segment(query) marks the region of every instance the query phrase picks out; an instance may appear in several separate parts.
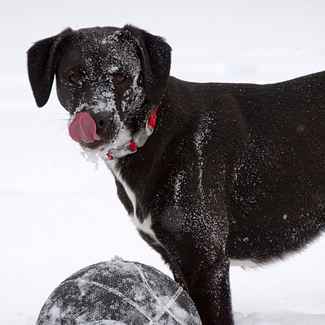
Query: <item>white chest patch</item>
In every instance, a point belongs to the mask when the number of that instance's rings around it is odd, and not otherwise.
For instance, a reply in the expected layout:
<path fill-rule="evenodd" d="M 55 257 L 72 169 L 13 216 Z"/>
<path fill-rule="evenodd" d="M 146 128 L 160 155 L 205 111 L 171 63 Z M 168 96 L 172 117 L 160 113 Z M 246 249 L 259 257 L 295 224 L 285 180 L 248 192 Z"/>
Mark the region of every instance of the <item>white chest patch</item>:
<path fill-rule="evenodd" d="M 122 177 L 116 165 L 116 160 L 105 160 L 106 164 L 123 187 L 128 197 L 132 204 L 133 210 L 133 215 L 130 216 L 138 231 L 140 231 L 144 233 L 154 240 L 157 243 L 161 246 L 163 245 L 160 242 L 157 238 L 152 228 L 152 219 L 150 214 L 148 214 L 144 219 L 142 223 L 137 216 L 136 210 L 137 204 L 137 200 L 134 192 L 133 191 L 125 181 Z"/>

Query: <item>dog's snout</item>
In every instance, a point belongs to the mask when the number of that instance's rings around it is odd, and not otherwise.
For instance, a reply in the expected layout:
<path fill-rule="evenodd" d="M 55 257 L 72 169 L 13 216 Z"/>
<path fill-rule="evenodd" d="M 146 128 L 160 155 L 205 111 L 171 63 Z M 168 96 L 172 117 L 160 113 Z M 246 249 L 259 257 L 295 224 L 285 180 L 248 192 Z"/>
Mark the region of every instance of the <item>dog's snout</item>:
<path fill-rule="evenodd" d="M 97 128 L 98 134 L 101 135 L 105 133 L 106 134 L 110 130 L 113 120 L 111 115 L 106 112 L 100 112 L 98 113 L 92 114 L 93 117 L 95 121 Z"/>
<path fill-rule="evenodd" d="M 101 103 L 97 100 L 93 100 L 89 102 L 89 107 L 95 107 L 99 105 Z"/>
<path fill-rule="evenodd" d="M 110 131 L 112 124 L 112 120 L 110 116 L 105 112 L 98 112 L 96 113 L 90 110 L 82 111 L 75 114 L 75 115 L 69 126 L 69 133 L 72 139 L 81 144 L 91 148 L 95 148 L 106 140 L 107 141 L 111 132 Z"/>
<path fill-rule="evenodd" d="M 102 111 L 106 109 L 107 107 L 107 100 L 104 96 L 103 98 L 97 99 L 90 99 L 88 102 L 88 106 L 90 110 L 98 110 Z"/>
<path fill-rule="evenodd" d="M 103 128 L 105 125 L 106 124 L 104 119 L 99 119 L 97 123 L 99 127 L 99 128 Z"/>

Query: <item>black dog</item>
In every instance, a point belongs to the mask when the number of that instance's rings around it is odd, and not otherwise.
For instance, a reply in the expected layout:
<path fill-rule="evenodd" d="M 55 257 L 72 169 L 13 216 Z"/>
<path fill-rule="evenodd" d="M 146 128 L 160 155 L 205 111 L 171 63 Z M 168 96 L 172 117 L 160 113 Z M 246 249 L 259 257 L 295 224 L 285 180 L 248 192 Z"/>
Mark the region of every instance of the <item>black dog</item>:
<path fill-rule="evenodd" d="M 172 269 L 176 280 L 186 287 L 197 306 L 204 324 L 233 324 L 229 283 L 229 266 L 232 259 L 236 262 L 264 263 L 275 260 L 300 249 L 321 233 L 325 226 L 325 72 L 319 73 L 289 81 L 270 85 L 203 83 L 186 82 L 169 76 L 171 47 L 162 39 L 130 25 L 120 28 L 92 28 L 75 31 L 68 29 L 56 36 L 39 41 L 28 50 L 28 67 L 30 81 L 38 107 L 45 105 L 49 97 L 54 77 L 56 74 L 58 99 L 71 116 L 70 135 L 84 147 L 103 158 L 115 176 L 118 195 L 144 239 L 159 252 Z"/>

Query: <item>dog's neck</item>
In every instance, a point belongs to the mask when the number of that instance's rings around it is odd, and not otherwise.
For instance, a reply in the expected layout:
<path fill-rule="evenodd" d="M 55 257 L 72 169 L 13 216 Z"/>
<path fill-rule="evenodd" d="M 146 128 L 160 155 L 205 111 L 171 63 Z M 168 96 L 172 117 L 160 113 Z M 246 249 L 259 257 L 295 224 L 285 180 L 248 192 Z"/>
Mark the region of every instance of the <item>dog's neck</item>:
<path fill-rule="evenodd" d="M 173 140 L 181 131 L 182 127 L 186 124 L 187 114 L 183 114 L 182 110 L 178 102 L 171 102 L 167 92 L 160 103 L 156 121 L 156 126 L 144 145 L 135 153 L 126 155 L 118 159 L 105 159 L 106 164 L 115 176 L 117 180 L 123 179 L 137 196 L 146 193 L 146 189 L 149 189 L 151 183 L 155 181 L 164 170 L 166 166 L 165 162 L 170 150 L 174 146 L 169 146 Z M 174 90 L 167 90 L 169 92 Z M 140 196 L 138 199 L 141 200 Z"/>
<path fill-rule="evenodd" d="M 137 211 L 137 216 L 140 220 L 149 213 L 154 204 L 157 192 L 167 180 L 168 171 L 177 158 L 177 156 L 183 153 L 175 151 L 176 144 L 182 143 L 185 135 L 192 126 L 193 117 L 192 110 L 196 103 L 195 98 L 190 95 L 189 98 L 182 102 L 175 100 L 176 96 L 179 91 L 179 80 L 171 76 L 165 95 L 160 102 L 156 128 L 143 147 L 140 148 L 136 153 L 127 155 L 119 159 L 107 160 L 106 158 L 105 163 L 115 177 L 118 195 L 121 201 L 129 214 L 133 214 L 136 207 Z"/>
<path fill-rule="evenodd" d="M 157 125 L 157 121 L 159 106 L 153 106 L 150 111 L 146 121 L 145 127 L 140 129 L 133 135 L 131 135 L 131 139 L 121 145 L 117 147 L 111 148 L 105 155 L 104 159 L 113 160 L 119 159 L 126 156 L 126 155 L 133 154 L 139 150 L 137 149 L 144 146 L 148 139 L 152 134 Z"/>

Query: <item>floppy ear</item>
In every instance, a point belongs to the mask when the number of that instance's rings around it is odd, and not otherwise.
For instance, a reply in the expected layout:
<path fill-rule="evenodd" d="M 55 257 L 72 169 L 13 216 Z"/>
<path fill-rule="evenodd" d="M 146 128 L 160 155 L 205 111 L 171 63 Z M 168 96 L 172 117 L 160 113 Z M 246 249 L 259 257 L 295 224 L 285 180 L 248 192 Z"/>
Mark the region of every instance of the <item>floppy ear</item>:
<path fill-rule="evenodd" d="M 147 97 L 151 104 L 155 105 L 159 105 L 162 96 L 166 88 L 170 70 L 171 58 L 171 47 L 161 37 L 153 35 L 141 29 L 130 25 L 125 25 L 122 30 L 122 34 L 124 33 L 129 34 L 136 43 L 140 51 L 143 72 L 144 84 Z"/>
<path fill-rule="evenodd" d="M 65 37 L 73 31 L 69 28 L 59 34 L 55 36 L 41 40 L 37 42 L 28 50 L 27 55 L 28 73 L 30 82 L 37 105 L 40 107 L 44 106 L 47 102 L 49 98 L 53 82 L 56 67 L 57 59 L 57 52 L 58 46 L 63 39 Z"/>

